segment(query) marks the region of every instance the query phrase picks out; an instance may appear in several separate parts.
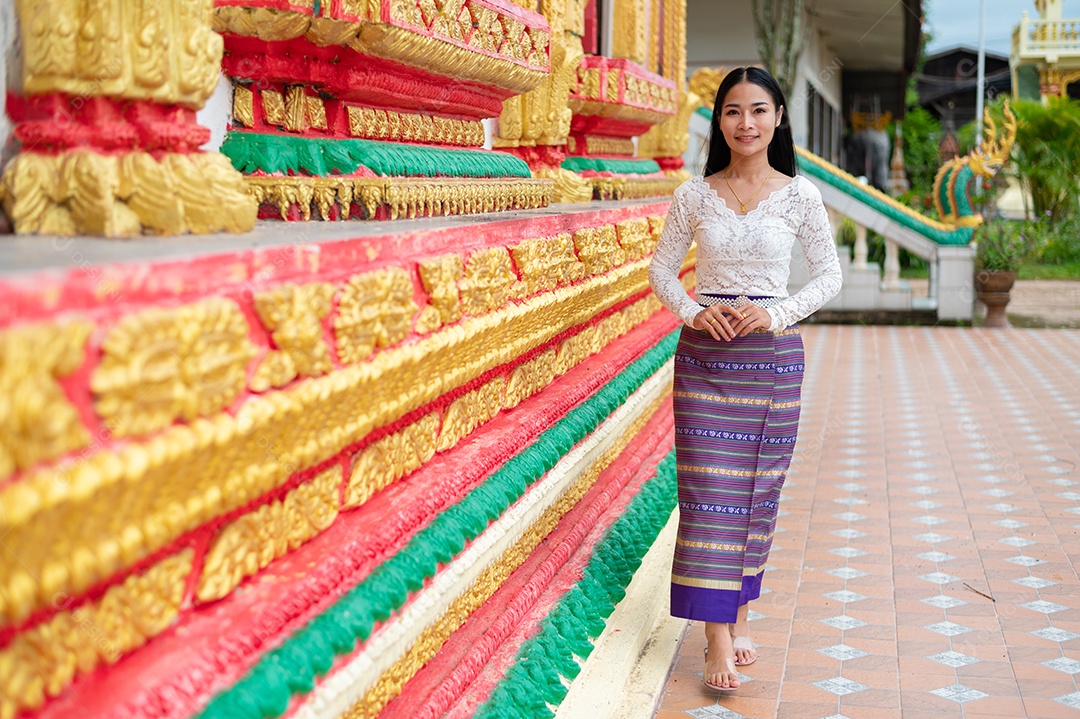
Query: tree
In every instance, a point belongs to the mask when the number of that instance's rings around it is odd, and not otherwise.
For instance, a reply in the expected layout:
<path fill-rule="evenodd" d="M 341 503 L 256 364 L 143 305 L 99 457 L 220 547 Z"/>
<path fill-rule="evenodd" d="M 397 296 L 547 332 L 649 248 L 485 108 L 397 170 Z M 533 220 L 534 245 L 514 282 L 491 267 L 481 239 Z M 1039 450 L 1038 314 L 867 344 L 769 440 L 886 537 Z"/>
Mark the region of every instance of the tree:
<path fill-rule="evenodd" d="M 799 59 L 807 43 L 809 26 L 803 19 L 807 0 L 753 0 L 753 9 L 756 42 L 759 55 L 764 66 L 777 80 L 785 96 L 790 103 Z"/>

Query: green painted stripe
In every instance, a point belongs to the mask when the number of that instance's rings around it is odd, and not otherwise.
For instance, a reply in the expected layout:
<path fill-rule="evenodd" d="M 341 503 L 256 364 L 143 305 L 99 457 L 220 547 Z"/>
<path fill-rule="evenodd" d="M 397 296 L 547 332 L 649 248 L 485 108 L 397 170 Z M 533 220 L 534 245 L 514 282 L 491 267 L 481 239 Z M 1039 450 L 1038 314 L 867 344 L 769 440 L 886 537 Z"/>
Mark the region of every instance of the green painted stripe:
<path fill-rule="evenodd" d="M 530 169 L 524 160 L 506 153 L 491 151 L 458 150 L 355 139 L 335 139 L 300 137 L 243 132 L 229 132 L 221 149 L 237 170 L 248 175 L 258 171 L 296 175 L 323 176 L 351 174 L 363 166 L 382 176 L 467 177 L 474 178 L 531 177 Z"/>
<path fill-rule="evenodd" d="M 505 677 L 495 688 L 485 704 L 474 715 L 475 719 L 518 719 L 528 717 L 537 719 L 554 717 L 551 707 L 558 706 L 568 693 L 562 678 L 573 680 L 581 670 L 574 656 L 586 659 L 593 649 L 593 642 L 604 630 L 607 618 L 625 595 L 625 589 L 674 509 L 676 497 L 676 451 L 672 450 L 659 464 L 656 476 L 645 483 L 639 492 L 597 545 L 580 581 L 561 599 L 550 614 L 541 622 L 538 633 L 522 645 Z"/>
<path fill-rule="evenodd" d="M 660 172 L 660 168 L 656 160 L 646 159 L 638 159 L 626 160 L 583 157 L 567 157 L 560 167 L 575 172 L 590 171 L 619 173 L 620 174 L 650 174 Z"/>
<path fill-rule="evenodd" d="M 311 692 L 316 676 L 327 673 L 337 656 L 353 651 L 357 642 L 367 640 L 377 622 L 383 622 L 404 605 L 409 594 L 419 591 L 426 580 L 434 576 L 440 564 L 447 563 L 523 495 L 529 486 L 551 469 L 574 445 L 592 432 L 674 354 L 679 332 L 671 332 L 543 434 L 535 442 L 506 463 L 460 501 L 437 516 L 400 551 L 375 568 L 370 575 L 321 614 L 260 659 L 254 667 L 233 686 L 214 698 L 200 715 L 201 719 L 262 719 L 283 714 L 293 694 Z"/>
<path fill-rule="evenodd" d="M 712 109 L 702 106 L 696 109 L 695 112 L 702 117 L 711 122 L 713 115 Z"/>

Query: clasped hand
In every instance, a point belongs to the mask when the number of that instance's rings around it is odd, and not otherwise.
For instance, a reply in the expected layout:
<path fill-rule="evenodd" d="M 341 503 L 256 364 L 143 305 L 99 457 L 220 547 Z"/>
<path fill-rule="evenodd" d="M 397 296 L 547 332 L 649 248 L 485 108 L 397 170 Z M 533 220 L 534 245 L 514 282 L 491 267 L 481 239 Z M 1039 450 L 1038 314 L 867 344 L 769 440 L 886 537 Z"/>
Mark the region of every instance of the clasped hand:
<path fill-rule="evenodd" d="M 737 308 L 723 304 L 715 304 L 700 311 L 693 320 L 694 329 L 707 331 L 717 340 L 727 341 L 737 336 L 744 336 L 756 329 L 768 329 L 771 324 L 771 317 L 765 308 L 752 304 L 747 304 Z"/>

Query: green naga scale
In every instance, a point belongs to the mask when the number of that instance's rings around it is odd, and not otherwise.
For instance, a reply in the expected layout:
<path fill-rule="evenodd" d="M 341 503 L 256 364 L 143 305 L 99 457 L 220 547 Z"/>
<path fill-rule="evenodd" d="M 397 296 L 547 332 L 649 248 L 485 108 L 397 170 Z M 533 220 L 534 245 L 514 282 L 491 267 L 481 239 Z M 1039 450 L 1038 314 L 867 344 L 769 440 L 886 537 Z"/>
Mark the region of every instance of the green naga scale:
<path fill-rule="evenodd" d="M 995 176 L 1007 161 L 1017 133 L 1017 120 L 1006 99 L 1003 107 L 1004 121 L 1004 136 L 998 138 L 998 128 L 987 109 L 984 113 L 984 139 L 981 147 L 976 147 L 966 156 L 951 159 L 941 166 L 936 174 L 933 193 L 936 209 L 944 222 L 973 230 L 983 223 L 983 217 L 973 210 L 968 193 L 969 183 L 977 176 L 988 178 Z"/>

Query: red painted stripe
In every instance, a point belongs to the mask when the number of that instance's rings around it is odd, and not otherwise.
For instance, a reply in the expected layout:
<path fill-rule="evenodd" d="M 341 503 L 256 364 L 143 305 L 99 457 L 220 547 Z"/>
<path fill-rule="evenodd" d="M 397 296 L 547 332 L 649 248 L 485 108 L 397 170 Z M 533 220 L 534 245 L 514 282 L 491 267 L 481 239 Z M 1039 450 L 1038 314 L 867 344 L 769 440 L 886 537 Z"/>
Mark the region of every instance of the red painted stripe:
<path fill-rule="evenodd" d="M 221 601 L 189 611 L 173 628 L 108 669 L 76 681 L 67 692 L 34 715 L 35 719 L 56 719 L 76 715 L 86 719 L 158 717 L 162 719 L 183 719 L 204 706 L 211 696 L 235 683 L 279 639 L 298 629 L 366 577 L 378 563 L 396 552 L 435 516 L 462 497 L 519 450 L 545 431 L 671 330 L 675 322 L 668 312 L 660 312 L 514 409 L 503 412 L 453 449 L 436 456 L 423 468 L 376 495 L 359 510 L 344 512 L 328 530 L 274 564 Z"/>
<path fill-rule="evenodd" d="M 385 226 L 343 227 L 341 231 L 357 233 L 341 240 L 311 241 L 311 237 L 328 236 L 326 226 L 315 222 L 311 228 L 300 228 L 297 242 L 266 247 L 191 255 L 191 242 L 206 244 L 206 240 L 186 237 L 154 238 L 155 253 L 181 259 L 132 261 L 101 264 L 90 262 L 83 253 L 103 241 L 92 238 L 51 238 L 49 247 L 56 252 L 55 267 L 45 271 L 0 276 L 0 327 L 56 318 L 59 313 L 76 311 L 100 323 L 110 323 L 120 317 L 149 306 L 172 306 L 211 296 L 223 296 L 250 303 L 252 294 L 289 282 L 343 282 L 355 274 L 388 266 L 412 266 L 427 258 L 448 253 L 464 254 L 484 248 L 510 246 L 531 238 L 550 237 L 600 225 L 666 213 L 670 200 L 664 199 L 654 203 L 578 212 L 539 210 L 531 217 L 458 224 L 438 229 L 427 229 L 446 220 L 405 220 L 394 223 L 394 231 Z M 231 237 L 210 239 L 215 242 L 241 248 L 250 241 Z"/>

